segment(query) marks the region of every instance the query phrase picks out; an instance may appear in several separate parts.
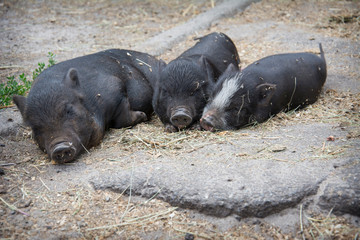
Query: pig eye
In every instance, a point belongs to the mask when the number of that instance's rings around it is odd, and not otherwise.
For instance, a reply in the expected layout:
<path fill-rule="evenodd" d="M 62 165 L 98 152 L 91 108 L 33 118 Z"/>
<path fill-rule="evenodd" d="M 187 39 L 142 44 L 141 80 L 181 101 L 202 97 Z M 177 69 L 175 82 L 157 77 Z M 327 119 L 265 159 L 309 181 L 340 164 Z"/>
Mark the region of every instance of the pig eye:
<path fill-rule="evenodd" d="M 41 127 L 36 126 L 32 126 L 32 130 L 34 137 L 36 137 L 41 134 Z"/>
<path fill-rule="evenodd" d="M 66 106 L 65 110 L 66 114 L 66 115 L 70 116 L 74 114 L 74 110 L 72 106 Z"/>
<path fill-rule="evenodd" d="M 190 96 L 196 95 L 194 94 L 199 91 L 199 88 L 198 88 L 194 89 L 194 90 L 190 92 Z M 200 87 L 200 89 L 201 89 L 201 88 Z"/>
<path fill-rule="evenodd" d="M 247 108 L 245 108 L 241 109 L 241 110 L 238 115 L 238 116 L 243 118 L 249 115 L 250 115 L 250 113 Z"/>
<path fill-rule="evenodd" d="M 194 95 L 196 91 L 198 91 L 199 88 L 201 88 L 201 86 L 200 82 L 196 82 L 195 84 L 195 88 L 191 93 L 190 91 L 190 96 L 193 96 Z"/>
<path fill-rule="evenodd" d="M 167 91 L 163 89 L 162 89 L 160 93 L 160 96 L 163 98 L 170 96 L 169 95 Z"/>
<path fill-rule="evenodd" d="M 238 105 L 236 104 L 230 104 L 232 105 L 228 106 L 226 110 L 229 111 L 234 111 L 238 112 L 240 110 Z"/>
<path fill-rule="evenodd" d="M 190 92 L 190 96 L 194 96 L 195 94 L 198 90 L 198 89 L 193 90 L 195 91 Z"/>

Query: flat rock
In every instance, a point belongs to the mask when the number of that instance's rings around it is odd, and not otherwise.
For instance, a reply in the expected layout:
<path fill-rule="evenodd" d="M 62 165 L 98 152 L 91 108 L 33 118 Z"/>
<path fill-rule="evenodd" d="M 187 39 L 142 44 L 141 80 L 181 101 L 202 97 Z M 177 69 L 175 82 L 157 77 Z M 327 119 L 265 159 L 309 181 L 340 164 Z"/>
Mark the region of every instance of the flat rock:
<path fill-rule="evenodd" d="M 96 189 L 110 189 L 121 192 L 126 190 L 127 194 L 133 194 L 148 198 L 156 197 L 177 206 L 184 208 L 195 209 L 203 213 L 220 217 L 224 217 L 233 214 L 243 217 L 255 216 L 264 217 L 296 205 L 307 196 L 316 194 L 320 185 L 334 170 L 334 163 L 337 167 L 354 161 L 351 157 L 354 153 L 350 152 L 348 157 L 343 157 L 339 159 L 330 157 L 323 161 L 313 160 L 319 157 L 320 152 L 311 150 L 316 146 L 320 149 L 327 136 L 332 135 L 339 137 L 345 137 L 346 132 L 327 124 L 302 125 L 290 126 L 263 133 L 263 135 L 272 137 L 259 137 L 258 132 L 253 130 L 245 130 L 249 134 L 246 138 L 222 144 L 215 144 L 207 146 L 189 153 L 184 153 L 176 159 L 167 157 L 161 157 L 139 166 L 128 169 L 119 169 L 103 173 L 90 179 L 90 181 Z M 266 151 L 266 150 L 281 143 L 281 151 Z M 339 147 L 343 142 L 330 143 Z M 356 144 L 351 142 L 344 142 L 348 144 Z"/>
<path fill-rule="evenodd" d="M 348 213 L 353 215 L 360 216 L 360 162 L 358 158 L 351 164 L 343 167 L 338 171 L 330 176 L 324 183 L 325 187 L 323 192 L 320 196 L 318 205 L 325 209 L 333 209 L 333 212 L 338 213 Z"/>
<path fill-rule="evenodd" d="M 316 193 L 319 184 L 328 172 L 323 171 L 321 175 L 315 173 L 325 166 L 318 166 L 307 172 L 302 172 L 304 166 L 298 165 L 296 167 L 270 160 L 249 160 L 229 166 L 225 166 L 221 163 L 213 163 L 209 165 L 205 163 L 190 164 L 174 163 L 170 161 L 154 164 L 131 170 L 112 173 L 93 181 L 95 188 L 110 188 L 120 192 L 131 186 L 132 192 L 147 198 L 155 196 L 172 204 L 184 208 L 194 209 L 207 214 L 222 217 L 234 214 L 244 217 L 254 216 L 263 217 L 295 205 L 306 196 Z"/>

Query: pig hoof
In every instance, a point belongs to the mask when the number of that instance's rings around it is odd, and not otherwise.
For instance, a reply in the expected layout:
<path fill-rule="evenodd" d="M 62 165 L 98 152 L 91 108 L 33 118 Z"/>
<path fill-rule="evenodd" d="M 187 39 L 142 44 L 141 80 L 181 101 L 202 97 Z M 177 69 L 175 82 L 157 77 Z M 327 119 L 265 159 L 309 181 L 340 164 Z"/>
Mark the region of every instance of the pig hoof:
<path fill-rule="evenodd" d="M 176 127 L 170 124 L 166 124 L 165 127 L 165 131 L 169 133 L 177 132 L 178 130 Z"/>
<path fill-rule="evenodd" d="M 192 125 L 190 129 L 193 130 L 200 130 L 198 131 L 202 130 L 200 123 L 196 123 Z"/>
<path fill-rule="evenodd" d="M 145 113 L 140 111 L 136 111 L 134 115 L 135 115 L 135 118 L 133 122 L 133 125 L 146 121 L 147 121 L 147 117 Z"/>
<path fill-rule="evenodd" d="M 51 155 L 51 159 L 52 159 L 58 163 L 64 163 L 69 162 L 73 160 L 76 154 L 76 149 L 71 142 L 64 142 L 56 144 L 53 150 Z"/>

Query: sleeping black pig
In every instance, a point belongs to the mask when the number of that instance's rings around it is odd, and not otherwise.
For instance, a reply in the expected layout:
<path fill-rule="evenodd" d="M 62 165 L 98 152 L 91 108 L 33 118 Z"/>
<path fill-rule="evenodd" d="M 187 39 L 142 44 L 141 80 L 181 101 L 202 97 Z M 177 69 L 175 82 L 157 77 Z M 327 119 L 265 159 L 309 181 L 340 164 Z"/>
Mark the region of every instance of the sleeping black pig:
<path fill-rule="evenodd" d="M 293 53 L 268 56 L 253 63 L 240 72 L 237 68 L 230 65 L 223 75 L 221 76 L 214 89 L 211 99 L 205 108 L 200 122 L 203 129 L 210 131 L 237 129 L 253 122 L 262 122 L 281 111 L 285 111 L 296 108 L 300 108 L 310 104 L 314 103 L 317 99 L 327 76 L 326 62 L 321 44 L 320 45 L 320 57 L 314 54 L 308 53 Z"/>
<path fill-rule="evenodd" d="M 69 162 L 73 160 L 84 150 L 100 143 L 107 128 L 119 128 L 131 126 L 146 120 L 153 111 L 151 103 L 153 92 L 153 85 L 158 77 L 160 68 L 166 64 L 147 54 L 128 50 L 111 49 L 108 50 L 62 62 L 47 69 L 36 78 L 27 98 L 22 96 L 14 96 L 13 100 L 21 112 L 24 122 L 32 128 L 34 138 L 42 150 L 46 151 L 50 158 L 59 163 Z"/>
<path fill-rule="evenodd" d="M 186 51 L 177 58 L 169 63 L 160 74 L 160 78 L 154 90 L 153 105 L 155 111 L 165 126 L 166 132 L 174 132 L 189 126 L 200 128 L 198 121 L 200 118 L 204 107 L 212 90 L 214 83 L 225 70 L 230 63 L 236 68 L 240 62 L 236 47 L 228 36 L 222 33 L 212 33 L 199 39 L 196 45 Z"/>

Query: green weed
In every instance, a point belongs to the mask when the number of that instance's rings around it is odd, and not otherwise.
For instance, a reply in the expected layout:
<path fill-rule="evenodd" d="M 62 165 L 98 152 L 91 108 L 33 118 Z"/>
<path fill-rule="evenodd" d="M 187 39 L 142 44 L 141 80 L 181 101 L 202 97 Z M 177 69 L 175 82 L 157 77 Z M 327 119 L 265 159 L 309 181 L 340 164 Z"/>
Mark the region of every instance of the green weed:
<path fill-rule="evenodd" d="M 15 75 L 7 77 L 8 81 L 5 83 L 1 83 L 0 86 L 0 108 L 2 107 L 9 106 L 12 102 L 12 96 L 15 95 L 26 95 L 30 89 L 33 81 L 34 81 L 39 74 L 47 68 L 51 67 L 52 66 L 56 63 L 55 59 L 55 55 L 51 52 L 49 52 L 48 55 L 48 64 L 42 63 L 38 63 L 38 68 L 35 69 L 32 73 L 32 80 L 27 80 L 27 78 L 24 73 L 20 74 L 17 79 L 15 79 Z"/>

